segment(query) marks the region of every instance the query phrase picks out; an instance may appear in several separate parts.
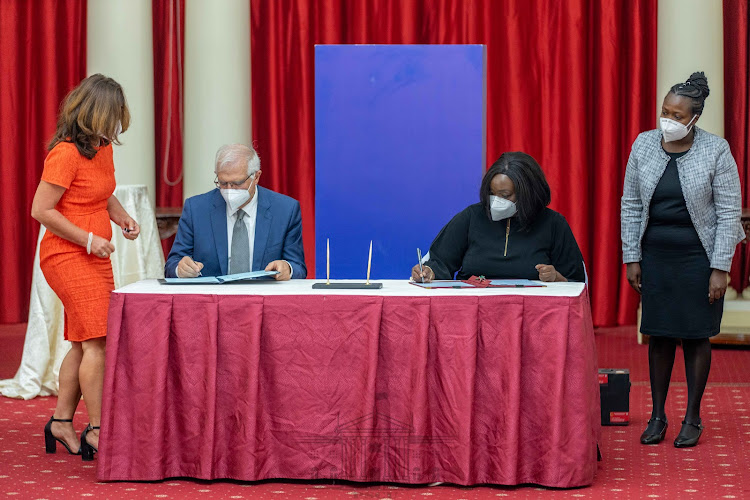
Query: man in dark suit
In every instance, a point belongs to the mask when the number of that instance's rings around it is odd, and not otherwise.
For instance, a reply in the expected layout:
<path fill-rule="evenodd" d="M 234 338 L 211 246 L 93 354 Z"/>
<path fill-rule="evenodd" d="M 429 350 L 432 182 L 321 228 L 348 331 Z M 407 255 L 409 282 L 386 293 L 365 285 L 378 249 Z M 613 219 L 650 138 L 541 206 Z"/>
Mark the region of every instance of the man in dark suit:
<path fill-rule="evenodd" d="M 260 270 L 277 271 L 276 279 L 305 278 L 307 273 L 302 242 L 301 212 L 299 202 L 291 198 L 258 186 L 261 174 L 259 157 L 253 149 L 243 145 L 225 145 L 217 151 L 215 167 L 217 189 L 187 199 L 180 219 L 176 238 L 165 264 L 165 276 L 183 278 L 202 276 L 215 276 Z"/>

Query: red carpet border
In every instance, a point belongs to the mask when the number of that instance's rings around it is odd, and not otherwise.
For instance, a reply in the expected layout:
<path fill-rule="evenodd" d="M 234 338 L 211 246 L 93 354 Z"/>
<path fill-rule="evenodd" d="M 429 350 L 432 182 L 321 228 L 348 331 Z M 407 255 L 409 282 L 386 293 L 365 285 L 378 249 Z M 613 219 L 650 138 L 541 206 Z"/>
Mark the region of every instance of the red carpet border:
<path fill-rule="evenodd" d="M 474 487 L 345 483 L 268 481 L 253 483 L 226 481 L 205 482 L 188 479 L 176 479 L 152 483 L 96 483 L 96 462 L 84 464 L 78 456 L 69 456 L 60 445 L 56 455 L 47 455 L 44 451 L 43 428 L 54 409 L 56 398 L 38 398 L 28 401 L 0 398 L 0 498 L 39 499 L 93 498 L 100 499 L 178 499 L 201 498 L 230 499 L 289 499 L 324 500 L 337 498 L 390 499 L 540 499 L 574 498 L 579 499 L 750 499 L 750 350 L 714 348 L 712 370 L 702 409 L 705 430 L 698 447 L 678 450 L 671 445 L 679 430 L 686 403 L 687 393 L 679 349 L 667 405 L 669 424 L 666 441 L 656 446 L 642 446 L 638 440 L 649 416 L 650 404 L 647 369 L 647 347 L 635 344 L 633 327 L 597 331 L 597 342 L 600 367 L 630 368 L 633 384 L 630 397 L 631 423 L 628 427 L 603 427 L 601 447 L 603 456 L 593 486 L 569 490 L 544 489 L 531 485 L 516 487 L 479 486 Z M 76 414 L 75 425 L 80 434 L 88 419 L 82 409 Z M 10 337 L 0 331 L 0 341 Z M 0 368 L 12 372 L 7 365 Z"/>

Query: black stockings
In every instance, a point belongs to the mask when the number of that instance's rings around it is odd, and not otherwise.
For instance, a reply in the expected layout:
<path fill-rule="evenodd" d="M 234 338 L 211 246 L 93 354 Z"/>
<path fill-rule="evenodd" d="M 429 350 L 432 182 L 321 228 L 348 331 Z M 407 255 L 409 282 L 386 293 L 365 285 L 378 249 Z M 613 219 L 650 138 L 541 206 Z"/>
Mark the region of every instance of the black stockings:
<path fill-rule="evenodd" d="M 700 417 L 700 404 L 708 379 L 711 362 L 711 345 L 709 339 L 682 340 L 686 370 L 686 375 L 688 391 L 688 404 L 685 416 L 685 420 L 690 423 L 697 423 Z"/>
<path fill-rule="evenodd" d="M 709 339 L 682 339 L 686 372 L 686 377 L 688 389 L 688 403 L 685 418 L 687 422 L 697 423 L 700 416 L 700 403 L 708 378 L 711 361 L 711 345 Z M 649 367 L 653 406 L 652 417 L 665 417 L 665 406 L 678 339 L 651 336 L 649 340 Z"/>
<path fill-rule="evenodd" d="M 665 418 L 665 406 L 671 374 L 674 362 L 677 343 L 676 339 L 664 337 L 655 337 L 653 336 L 649 338 L 649 369 L 653 408 L 652 411 L 652 417 L 656 417 Z"/>

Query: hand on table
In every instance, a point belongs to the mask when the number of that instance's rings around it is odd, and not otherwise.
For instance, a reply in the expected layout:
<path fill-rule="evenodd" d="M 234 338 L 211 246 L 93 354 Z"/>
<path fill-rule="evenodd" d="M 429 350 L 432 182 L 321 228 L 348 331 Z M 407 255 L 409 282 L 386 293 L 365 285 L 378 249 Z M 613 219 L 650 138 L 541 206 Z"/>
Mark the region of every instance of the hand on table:
<path fill-rule="evenodd" d="M 420 282 L 429 283 L 435 279 L 435 275 L 433 271 L 430 267 L 425 265 L 421 266 L 423 270 L 420 272 L 420 265 L 415 265 L 412 269 L 412 274 L 411 279 L 415 282 Z"/>
<path fill-rule="evenodd" d="M 558 273 L 553 265 L 539 264 L 534 267 L 539 272 L 539 280 L 545 282 L 567 281 L 563 276 Z"/>
<path fill-rule="evenodd" d="M 201 271 L 204 266 L 202 263 L 193 261 L 192 257 L 186 256 L 179 261 L 177 268 L 177 276 L 180 278 L 191 278 L 198 277 Z"/>
<path fill-rule="evenodd" d="M 287 261 L 281 260 L 276 260 L 271 262 L 266 266 L 265 271 L 277 271 L 280 273 L 276 275 L 275 274 L 274 278 L 279 281 L 283 281 L 290 280 L 292 271 L 291 266 Z"/>

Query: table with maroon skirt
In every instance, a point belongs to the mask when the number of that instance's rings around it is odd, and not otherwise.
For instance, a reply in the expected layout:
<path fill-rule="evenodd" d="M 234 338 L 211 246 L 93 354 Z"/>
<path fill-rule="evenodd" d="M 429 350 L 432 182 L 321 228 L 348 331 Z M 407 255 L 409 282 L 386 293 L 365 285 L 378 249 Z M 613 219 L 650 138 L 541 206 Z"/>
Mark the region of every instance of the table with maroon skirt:
<path fill-rule="evenodd" d="M 554 487 L 574 487 L 592 484 L 596 470 L 600 417 L 595 344 L 587 292 L 583 284 L 562 283 L 536 288 L 456 289 L 422 289 L 405 281 L 385 280 L 381 290 L 312 290 L 310 280 L 242 284 L 169 286 L 148 279 L 117 290 L 111 299 L 98 470 L 98 480 L 159 480 L 172 477 L 253 481 L 272 478 L 424 483 L 438 481 L 467 485 L 485 483 L 509 485 L 531 483 Z"/>

